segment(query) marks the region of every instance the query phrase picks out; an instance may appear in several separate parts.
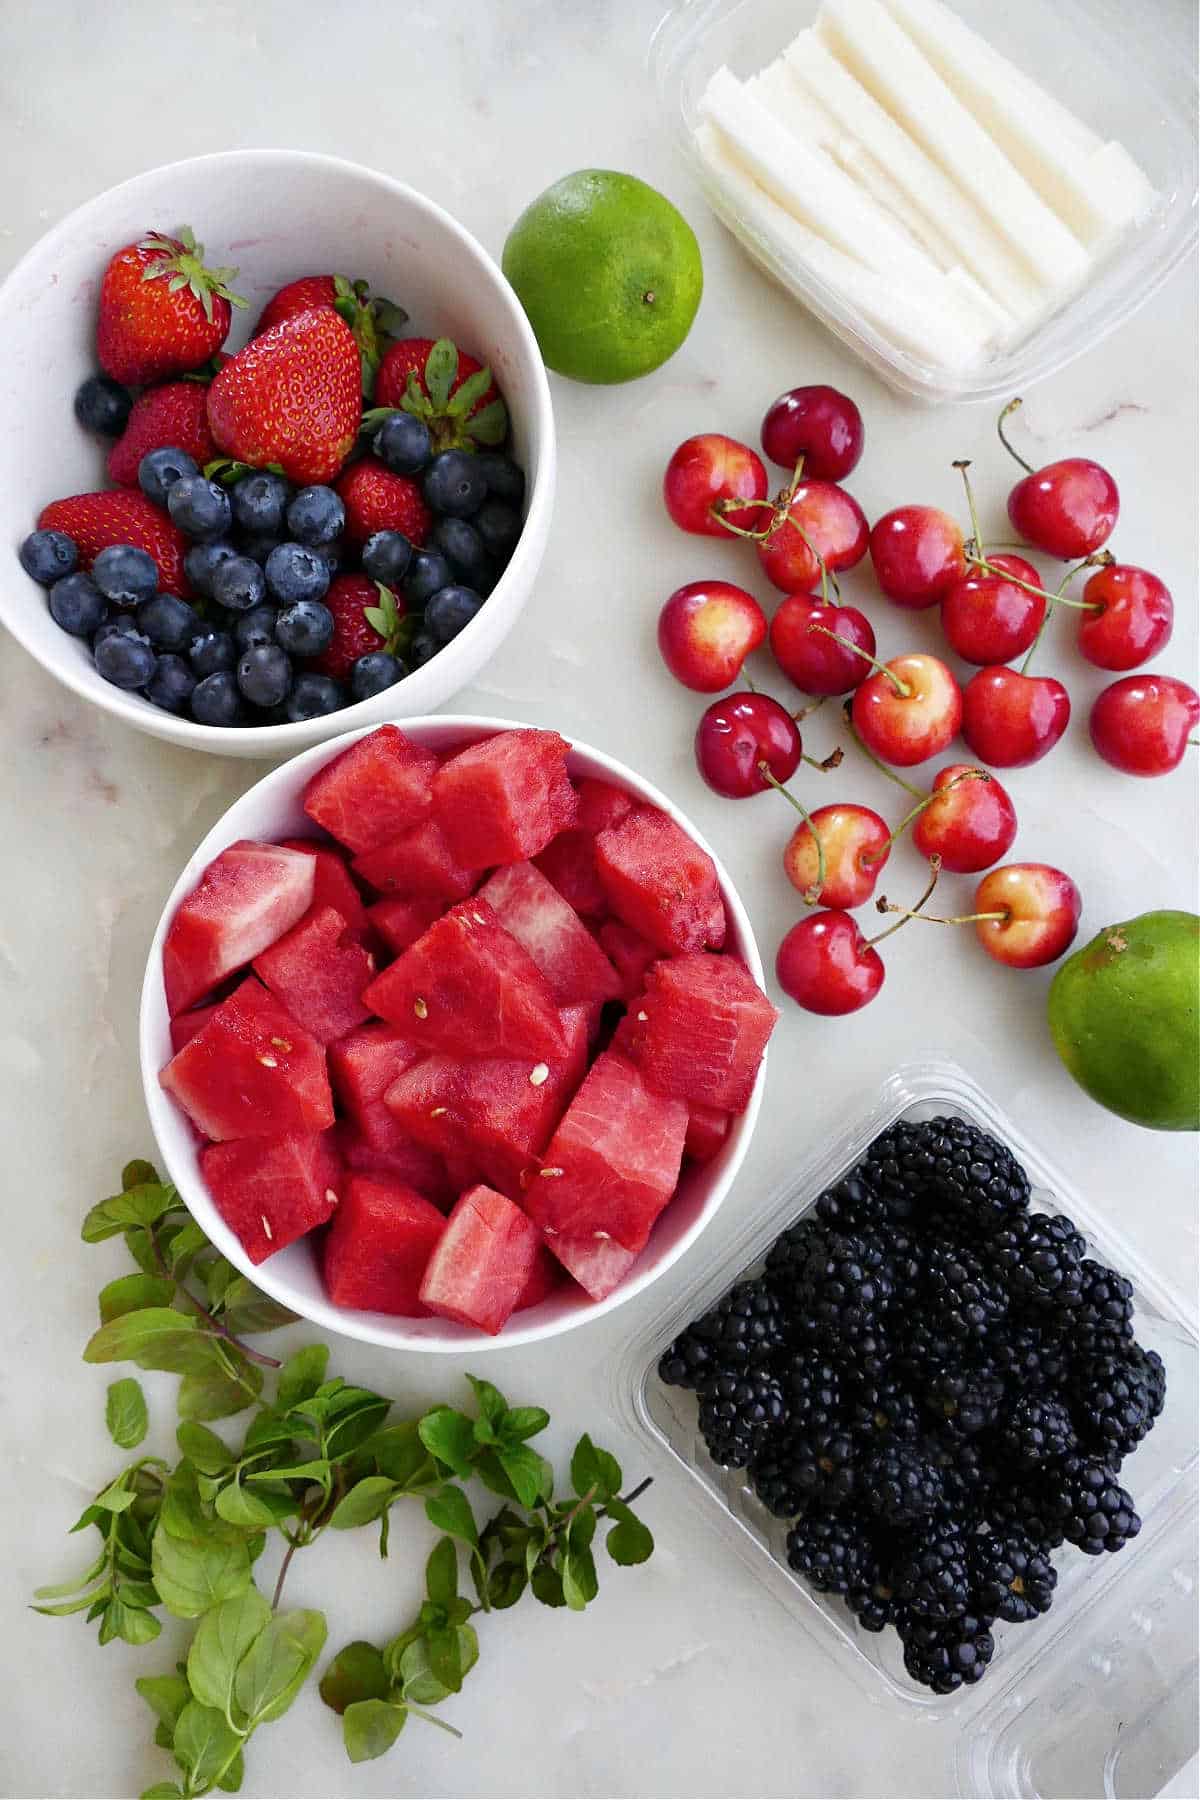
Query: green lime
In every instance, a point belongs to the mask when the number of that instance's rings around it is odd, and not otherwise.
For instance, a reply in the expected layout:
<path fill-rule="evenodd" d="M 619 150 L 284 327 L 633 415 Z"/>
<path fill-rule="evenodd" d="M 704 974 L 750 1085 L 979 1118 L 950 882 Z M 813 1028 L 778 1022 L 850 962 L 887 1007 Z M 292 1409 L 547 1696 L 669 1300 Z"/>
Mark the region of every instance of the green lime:
<path fill-rule="evenodd" d="M 525 208 L 507 237 L 501 263 L 529 318 L 547 366 L 578 381 L 605 384 L 626 381 L 650 373 L 676 352 L 688 334 L 701 299 L 703 280 L 701 254 L 693 231 L 675 207 L 659 192 L 632 175 L 595 169 L 578 171 L 559 180 Z"/>
<path fill-rule="evenodd" d="M 1159 1130 L 1200 1130 L 1200 917 L 1181 911 L 1156 911 L 1104 929 L 1060 967 L 1049 990 L 1049 1022 L 1055 1045 L 1069 1072 L 1093 1099 L 1123 1118 Z"/>

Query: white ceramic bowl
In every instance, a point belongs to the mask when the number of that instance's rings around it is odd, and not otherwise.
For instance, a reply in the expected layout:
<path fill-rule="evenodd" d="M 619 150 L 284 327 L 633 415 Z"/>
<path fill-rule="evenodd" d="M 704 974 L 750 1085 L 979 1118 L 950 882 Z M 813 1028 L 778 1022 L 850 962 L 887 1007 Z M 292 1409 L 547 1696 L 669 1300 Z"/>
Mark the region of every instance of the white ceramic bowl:
<path fill-rule="evenodd" d="M 554 421 L 545 369 L 525 314 L 493 259 L 450 215 L 399 180 L 334 158 L 289 150 L 244 150 L 193 159 L 147 171 L 85 203 L 39 241 L 0 288 L 0 413 L 7 425 L 0 437 L 0 620 L 42 666 L 81 697 L 153 736 L 220 754 L 271 759 L 383 718 L 430 713 L 475 677 L 513 626 L 533 585 L 547 541 L 555 481 Z M 287 280 L 313 272 L 340 272 L 360 278 L 407 309 L 411 334 L 448 335 L 491 365 L 510 407 L 515 454 L 527 474 L 525 526 L 512 560 L 477 618 L 433 660 L 384 693 L 324 718 L 294 725 L 219 729 L 175 717 L 107 683 L 96 673 L 88 648 L 53 624 L 41 589 L 23 573 L 15 553 L 43 505 L 59 497 L 106 487 L 106 440 L 97 440 L 76 425 L 71 405 L 77 385 L 95 369 L 94 306 L 100 275 L 111 253 L 153 228 L 170 230 L 189 223 L 213 262 L 238 266 L 237 288 L 251 304 L 235 315 L 230 347 L 240 347 L 267 298 Z"/>
<path fill-rule="evenodd" d="M 177 906 L 196 884 L 204 868 L 230 843 L 243 838 L 270 840 L 314 832 L 300 802 L 308 781 L 321 766 L 365 733 L 357 731 L 311 749 L 268 774 L 238 799 L 205 837 L 182 870 L 163 911 L 150 948 L 141 998 L 140 1061 L 146 1102 L 154 1135 L 168 1172 L 191 1213 L 217 1248 L 261 1289 L 313 1323 L 346 1336 L 396 1349 L 455 1352 L 513 1346 L 555 1336 L 609 1311 L 645 1289 L 675 1263 L 710 1222 L 731 1187 L 747 1151 L 760 1106 L 766 1065 L 761 1069 L 748 1108 L 735 1122 L 720 1153 L 706 1165 L 690 1165 L 629 1278 L 604 1301 L 592 1302 L 579 1290 L 561 1289 L 539 1305 L 515 1315 L 495 1338 L 440 1318 L 409 1319 L 339 1308 L 327 1298 L 311 1244 L 301 1239 L 255 1268 L 217 1211 L 200 1174 L 197 1139 L 185 1115 L 160 1087 L 158 1073 L 172 1054 L 161 963 L 163 939 Z M 765 977 L 749 918 L 727 872 L 693 824 L 668 798 L 622 763 L 589 746 L 575 742 L 569 762 L 570 773 L 610 781 L 667 813 L 713 856 L 730 926 L 728 947 L 738 953 L 760 986 Z M 517 722 L 463 715 L 397 720 L 414 740 L 439 751 L 521 726 Z"/>

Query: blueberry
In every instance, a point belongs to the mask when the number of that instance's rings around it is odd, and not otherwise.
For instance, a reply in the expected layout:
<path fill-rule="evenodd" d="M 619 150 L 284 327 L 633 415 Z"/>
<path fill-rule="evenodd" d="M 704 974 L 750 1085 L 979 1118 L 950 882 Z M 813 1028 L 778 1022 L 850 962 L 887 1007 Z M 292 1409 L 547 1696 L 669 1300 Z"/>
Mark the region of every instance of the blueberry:
<path fill-rule="evenodd" d="M 212 577 L 211 592 L 213 600 L 233 612 L 243 613 L 260 604 L 265 599 L 267 584 L 263 569 L 248 556 L 236 555 L 220 563 Z"/>
<path fill-rule="evenodd" d="M 159 657 L 146 687 L 146 697 L 155 705 L 166 711 L 178 714 L 185 712 L 197 682 L 197 676 L 184 659 L 174 654 L 166 654 Z"/>
<path fill-rule="evenodd" d="M 108 610 L 107 600 L 90 577 L 80 571 L 66 576 L 54 583 L 49 593 L 48 604 L 51 615 L 60 628 L 77 637 L 90 637 L 104 621 Z"/>
<path fill-rule="evenodd" d="M 431 534 L 430 543 L 449 563 L 456 578 L 481 591 L 494 585 L 494 567 L 480 536 L 472 524 L 457 518 L 445 518 L 438 521 Z"/>
<path fill-rule="evenodd" d="M 293 656 L 312 657 L 320 655 L 331 643 L 334 633 L 334 619 L 329 609 L 319 601 L 300 601 L 279 613 L 276 630 L 276 640 L 283 649 Z"/>
<path fill-rule="evenodd" d="M 78 561 L 78 551 L 75 542 L 66 534 L 55 530 L 43 529 L 34 531 L 23 540 L 18 553 L 21 566 L 31 578 L 46 587 L 75 571 Z"/>
<path fill-rule="evenodd" d="M 404 677 L 407 672 L 403 663 L 396 657 L 386 652 L 380 651 L 366 654 L 356 660 L 351 669 L 350 676 L 351 691 L 355 701 L 365 700 L 383 691 Z"/>
<path fill-rule="evenodd" d="M 264 567 L 272 551 L 285 541 L 278 532 L 250 532 L 240 534 L 239 552 Z"/>
<path fill-rule="evenodd" d="M 192 692 L 190 704 L 193 719 L 200 723 L 211 726 L 232 727 L 246 722 L 246 713 L 239 691 L 235 674 L 229 670 L 220 670 L 199 681 Z"/>
<path fill-rule="evenodd" d="M 374 439 L 374 452 L 390 469 L 399 474 L 409 476 L 419 473 L 429 462 L 431 451 L 430 435 L 423 421 L 403 411 L 397 411 L 382 424 Z"/>
<path fill-rule="evenodd" d="M 442 646 L 430 631 L 419 631 L 414 636 L 410 644 L 409 659 L 414 667 L 420 667 L 429 662 L 440 650 Z"/>
<path fill-rule="evenodd" d="M 412 560 L 412 545 L 404 534 L 396 530 L 383 530 L 372 535 L 364 545 L 361 558 L 363 571 L 372 579 L 394 589 L 400 585 Z"/>
<path fill-rule="evenodd" d="M 346 703 L 344 692 L 337 682 L 329 677 L 305 670 L 297 676 L 291 691 L 284 704 L 284 715 L 286 722 L 301 722 L 326 715 L 342 708 Z"/>
<path fill-rule="evenodd" d="M 228 532 L 232 523 L 232 511 L 228 493 L 217 483 L 198 474 L 173 483 L 168 490 L 167 507 L 173 522 L 191 538 L 212 542 Z"/>
<path fill-rule="evenodd" d="M 323 598 L 332 577 L 328 563 L 318 550 L 291 542 L 278 545 L 268 557 L 265 571 L 268 590 L 281 605 L 291 605 L 303 600 L 319 600 Z"/>
<path fill-rule="evenodd" d="M 158 569 L 154 559 L 145 550 L 129 545 L 114 545 L 102 549 L 94 559 L 92 577 L 105 597 L 117 605 L 133 606 L 153 596 L 158 588 Z"/>
<path fill-rule="evenodd" d="M 232 670 L 237 664 L 237 646 L 233 637 L 228 631 L 206 629 L 192 637 L 188 652 L 191 667 L 198 678 L 202 678 L 222 670 Z"/>
<path fill-rule="evenodd" d="M 480 451 L 475 459 L 478 470 L 486 482 L 488 497 L 500 500 L 517 507 L 521 506 L 525 491 L 525 474 L 509 457 L 498 451 Z"/>
<path fill-rule="evenodd" d="M 192 607 L 182 600 L 168 593 L 158 593 L 138 606 L 136 616 L 139 630 L 161 651 L 175 653 L 184 652 L 196 634 L 197 616 Z"/>
<path fill-rule="evenodd" d="M 182 479 L 192 479 L 200 476 L 199 468 L 194 458 L 181 449 L 174 447 L 160 447 L 148 452 L 139 463 L 137 472 L 139 485 L 144 495 L 156 505 L 166 506 L 169 489 Z"/>
<path fill-rule="evenodd" d="M 232 544 L 224 540 L 211 543 L 196 544 L 190 547 L 184 558 L 184 569 L 192 588 L 198 596 L 207 599 L 212 598 L 212 581 L 216 570 L 221 564 L 237 554 Z"/>
<path fill-rule="evenodd" d="M 435 551 L 418 550 L 413 554 L 404 583 L 405 595 L 414 607 L 420 608 L 440 589 L 454 583 L 455 573 L 445 556 Z"/>
<path fill-rule="evenodd" d="M 425 623 L 428 631 L 441 646 L 448 643 L 462 631 L 478 613 L 484 602 L 479 594 L 465 586 L 453 585 L 441 590 L 429 600 L 425 609 Z"/>
<path fill-rule="evenodd" d="M 231 493 L 231 505 L 234 520 L 239 527 L 248 532 L 277 534 L 282 532 L 285 512 L 291 489 L 284 476 L 268 472 L 253 472 L 237 482 Z"/>
<path fill-rule="evenodd" d="M 114 632 L 100 638 L 95 647 L 94 655 L 97 672 L 106 680 L 120 688 L 131 691 L 143 687 L 153 674 L 157 658 L 148 638 L 140 633 L 120 633 Z"/>
<path fill-rule="evenodd" d="M 286 517 L 288 533 L 294 539 L 311 547 L 332 542 L 344 528 L 345 510 L 341 497 L 328 485 L 312 485 L 299 490 L 288 505 Z"/>
<path fill-rule="evenodd" d="M 507 560 L 520 537 L 523 521 L 516 508 L 501 500 L 489 498 L 480 509 L 473 522 L 474 528 L 489 553 L 498 559 Z"/>
<path fill-rule="evenodd" d="M 479 472 L 475 455 L 468 452 L 449 450 L 438 453 L 431 461 L 425 474 L 422 491 L 427 504 L 437 515 L 467 518 L 476 513 L 487 496 L 486 478 Z"/>
<path fill-rule="evenodd" d="M 343 541 L 340 537 L 327 544 L 310 546 L 316 555 L 323 560 L 331 576 L 337 574 L 343 563 L 344 551 Z"/>
<path fill-rule="evenodd" d="M 139 635 L 136 621 L 131 614 L 119 613 L 105 621 L 99 626 L 93 638 L 93 650 L 107 637 L 113 635 Z"/>
<path fill-rule="evenodd" d="M 253 705 L 260 708 L 275 707 L 285 700 L 292 683 L 292 664 L 285 651 L 275 644 L 252 645 L 241 657 L 237 670 L 237 684 L 244 697 Z"/>
<path fill-rule="evenodd" d="M 76 392 L 74 399 L 74 411 L 76 419 L 84 428 L 109 437 L 119 437 L 127 425 L 133 398 L 123 385 L 105 375 L 95 375 L 84 381 Z"/>
<path fill-rule="evenodd" d="M 233 636 L 238 654 L 258 645 L 273 644 L 276 640 L 277 610 L 267 603 L 255 607 L 235 620 L 233 631 Z"/>

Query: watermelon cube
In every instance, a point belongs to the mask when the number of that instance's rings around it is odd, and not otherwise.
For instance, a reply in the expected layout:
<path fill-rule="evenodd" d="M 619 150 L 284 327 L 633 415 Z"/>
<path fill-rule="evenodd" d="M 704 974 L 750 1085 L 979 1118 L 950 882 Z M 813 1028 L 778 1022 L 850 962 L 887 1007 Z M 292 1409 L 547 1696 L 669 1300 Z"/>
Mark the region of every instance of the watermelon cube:
<path fill-rule="evenodd" d="M 315 877 L 312 903 L 314 907 L 331 906 L 341 915 L 355 936 L 365 941 L 370 937 L 370 929 L 363 899 L 348 870 L 345 858 L 338 850 L 310 839 L 294 838 L 282 840 L 282 847 L 312 857 L 315 865 Z"/>
<path fill-rule="evenodd" d="M 449 1176 L 444 1160 L 432 1151 L 408 1138 L 384 1106 L 375 1104 L 385 1114 L 392 1133 L 392 1142 L 384 1144 L 375 1142 L 376 1132 L 369 1141 L 357 1123 L 347 1118 L 340 1121 L 334 1131 L 338 1151 L 347 1170 L 414 1188 L 439 1207 L 448 1207 L 462 1190 L 462 1184 Z"/>
<path fill-rule="evenodd" d="M 688 1115 L 683 1101 L 650 1091 L 635 1066 L 611 1049 L 597 1058 L 566 1112 L 527 1191 L 527 1211 L 544 1232 L 550 1248 L 556 1253 L 555 1237 L 613 1239 L 634 1254 L 644 1247 L 656 1218 L 671 1198 L 678 1182 Z"/>
<path fill-rule="evenodd" d="M 620 997 L 627 1002 L 639 997 L 643 989 L 647 970 L 660 954 L 657 948 L 620 920 L 610 918 L 600 926 L 597 935 L 601 946 L 616 970 L 622 984 Z"/>
<path fill-rule="evenodd" d="M 565 899 L 531 862 L 518 862 L 499 868 L 479 891 L 479 897 L 490 902 L 504 927 L 523 945 L 547 979 L 559 1005 L 602 1002 L 620 994 L 620 980 L 598 944 Z"/>
<path fill-rule="evenodd" d="M 594 835 L 619 823 L 632 811 L 635 804 L 634 798 L 625 790 L 605 781 L 593 778 L 583 778 L 575 783 L 578 797 L 577 825 L 580 829 Z"/>
<path fill-rule="evenodd" d="M 245 980 L 160 1072 L 159 1080 L 205 1136 L 213 1140 L 319 1132 L 333 1123 L 334 1110 L 323 1045 L 303 1029 L 267 990 L 252 978 Z"/>
<path fill-rule="evenodd" d="M 255 1266 L 331 1217 L 337 1207 L 343 1182 L 340 1162 L 329 1133 L 305 1134 L 292 1133 L 274 1137 L 251 1137 L 205 1146 L 200 1153 L 201 1171 L 218 1212 L 233 1231 Z"/>
<path fill-rule="evenodd" d="M 545 1239 L 547 1246 L 557 1260 L 592 1299 L 598 1301 L 604 1299 L 621 1284 L 637 1260 L 637 1254 L 626 1249 L 614 1239 L 590 1232 L 574 1235 L 563 1230 Z"/>
<path fill-rule="evenodd" d="M 689 1106 L 689 1117 L 684 1149 L 685 1156 L 696 1162 L 706 1162 L 716 1155 L 727 1139 L 731 1123 L 730 1114 L 701 1103 L 691 1102 Z"/>
<path fill-rule="evenodd" d="M 477 869 L 529 859 L 543 849 L 557 833 L 574 823 L 578 801 L 565 769 L 570 745 L 554 731 L 516 730 L 503 732 L 465 749 L 442 764 L 434 780 L 434 813 L 447 838 L 453 855 L 464 867 Z"/>
<path fill-rule="evenodd" d="M 622 1037 L 627 1052 L 655 1091 L 732 1113 L 742 1112 L 749 1101 L 763 1053 L 779 1014 L 737 958 L 697 953 L 658 962 L 649 970 L 645 992 L 627 1016 L 629 1035 Z"/>
<path fill-rule="evenodd" d="M 450 1214 L 443 1233 L 428 1262 L 420 1288 L 420 1300 L 429 1311 L 495 1335 L 513 1312 L 533 1275 L 541 1245 L 536 1227 L 509 1198 L 481 1184 L 464 1193 Z"/>
<path fill-rule="evenodd" d="M 230 845 L 205 869 L 196 888 L 180 905 L 169 926 L 163 945 L 163 976 L 169 1012 L 187 1010 L 229 975 L 244 967 L 299 920 L 312 904 L 316 868 L 312 858 L 276 845 L 243 840 Z"/>
<path fill-rule="evenodd" d="M 173 1052 L 178 1052 L 199 1032 L 217 1010 L 216 1004 L 199 1007 L 173 1017 L 170 1021 L 170 1035 Z"/>
<path fill-rule="evenodd" d="M 426 1197 L 403 1184 L 355 1174 L 345 1182 L 341 1202 L 322 1246 L 323 1277 L 330 1300 L 343 1307 L 402 1316 L 424 1316 L 426 1309 L 420 1299 L 421 1282 L 429 1259 L 446 1227 L 446 1219 Z"/>
<path fill-rule="evenodd" d="M 295 927 L 255 959 L 253 969 L 300 1024 L 322 1043 L 330 1043 L 365 1022 L 370 1015 L 360 996 L 375 974 L 375 959 L 352 932 L 340 912 L 329 906 L 312 909 Z"/>
<path fill-rule="evenodd" d="M 414 943 L 444 910 L 444 904 L 440 898 L 396 898 L 380 899 L 368 909 L 366 914 L 370 928 L 394 954 L 398 954 Z"/>
<path fill-rule="evenodd" d="M 428 1049 L 459 1056 L 504 1056 L 528 1059 L 531 1064 L 566 1054 L 566 1043 L 551 987 L 526 950 L 502 925 L 488 902 L 475 898 L 451 908 L 365 990 L 364 1001 L 375 1013 Z"/>
<path fill-rule="evenodd" d="M 663 952 L 674 953 L 721 947 L 725 934 L 724 908 L 713 861 L 675 822 L 656 809 L 636 806 L 620 823 L 600 833 L 596 840 L 596 868 L 612 909 L 621 920 Z"/>
<path fill-rule="evenodd" d="M 391 1083 L 423 1056 L 423 1050 L 389 1026 L 373 1022 L 349 1033 L 328 1047 L 329 1078 L 338 1104 L 358 1126 L 368 1144 L 377 1141 L 373 1127 L 377 1120 L 384 1128 L 377 1147 L 385 1148 L 395 1141 L 394 1120 L 382 1100 Z"/>
<path fill-rule="evenodd" d="M 523 1311 L 540 1304 L 552 1295 L 562 1283 L 564 1272 L 562 1265 L 552 1256 L 543 1242 L 539 1242 L 531 1274 L 514 1308 L 515 1312 Z"/>
<path fill-rule="evenodd" d="M 444 903 L 463 898 L 471 892 L 477 880 L 476 872 L 461 865 L 455 858 L 446 837 L 435 820 L 428 819 L 355 859 L 353 866 L 355 873 L 371 887 L 384 894 L 397 893 L 407 898 L 437 899 Z"/>
<path fill-rule="evenodd" d="M 607 917 L 609 910 L 608 899 L 596 869 L 594 835 L 578 829 L 572 829 L 559 833 L 534 860 L 536 866 L 577 913 L 595 921 Z"/>
<path fill-rule="evenodd" d="M 435 754 L 414 744 L 395 725 L 385 725 L 362 738 L 319 771 L 308 784 L 303 803 L 307 814 L 355 853 L 365 852 L 395 837 L 429 813 L 432 797 L 432 781 L 438 765 Z"/>

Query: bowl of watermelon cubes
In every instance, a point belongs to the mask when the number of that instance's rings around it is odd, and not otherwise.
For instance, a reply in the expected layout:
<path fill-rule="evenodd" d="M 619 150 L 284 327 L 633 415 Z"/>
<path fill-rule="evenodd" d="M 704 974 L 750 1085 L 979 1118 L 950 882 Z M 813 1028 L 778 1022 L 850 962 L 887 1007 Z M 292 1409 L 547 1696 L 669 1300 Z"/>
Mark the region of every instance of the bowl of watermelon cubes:
<path fill-rule="evenodd" d="M 152 1126 L 168 1170 L 196 1220 L 227 1258 L 279 1301 L 317 1324 L 372 1343 L 430 1351 L 527 1342 L 565 1331 L 641 1292 L 693 1244 L 729 1191 L 746 1152 L 760 1103 L 767 1043 L 776 1020 L 747 913 L 725 872 L 682 812 L 639 776 L 597 749 L 507 721 L 448 715 L 382 725 L 308 750 L 263 778 L 233 805 L 191 857 L 166 905 L 149 954 L 141 1006 L 141 1062 Z"/>

